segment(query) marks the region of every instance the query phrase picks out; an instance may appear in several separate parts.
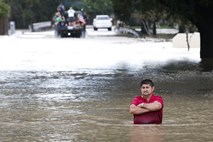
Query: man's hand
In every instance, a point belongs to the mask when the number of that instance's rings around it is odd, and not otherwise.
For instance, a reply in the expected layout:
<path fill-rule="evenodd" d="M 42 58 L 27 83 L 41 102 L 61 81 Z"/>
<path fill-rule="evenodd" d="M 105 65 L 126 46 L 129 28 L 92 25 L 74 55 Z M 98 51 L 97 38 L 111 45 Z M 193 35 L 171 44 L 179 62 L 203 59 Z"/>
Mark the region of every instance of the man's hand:
<path fill-rule="evenodd" d="M 156 111 L 161 109 L 162 107 L 161 103 L 157 101 L 156 101 L 152 103 L 142 103 L 138 105 L 138 106 L 142 108 L 147 109 L 150 111 Z"/>
<path fill-rule="evenodd" d="M 133 114 L 142 114 L 148 112 L 149 112 L 149 110 L 145 108 L 142 108 L 133 104 L 131 104 L 130 107 L 130 113 Z"/>

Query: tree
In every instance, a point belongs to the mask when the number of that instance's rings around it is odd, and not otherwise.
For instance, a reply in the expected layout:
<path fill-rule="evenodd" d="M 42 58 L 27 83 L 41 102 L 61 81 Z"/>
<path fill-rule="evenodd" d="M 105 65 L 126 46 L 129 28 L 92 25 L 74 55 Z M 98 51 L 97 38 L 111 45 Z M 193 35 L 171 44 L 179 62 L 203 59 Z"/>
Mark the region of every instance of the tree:
<path fill-rule="evenodd" d="M 2 0 L 0 0 L 0 17 L 8 17 L 9 15 L 9 6 Z"/>
<path fill-rule="evenodd" d="M 9 10 L 10 10 L 8 5 L 2 0 L 0 0 L 0 35 L 4 35 L 8 33 L 8 22 Z"/>
<path fill-rule="evenodd" d="M 150 23 L 152 23 L 152 30 L 153 28 L 152 34 L 155 35 L 157 34 L 156 27 L 156 23 L 160 20 L 164 19 L 166 14 L 165 11 L 160 3 L 157 2 L 157 0 L 135 0 L 133 6 L 134 7 L 136 7 L 135 12 L 139 12 L 141 16 L 140 15 L 141 27 L 141 31 L 143 34 L 147 34 L 149 35 L 151 34 L 149 29 L 150 27 Z"/>
<path fill-rule="evenodd" d="M 112 1 L 110 0 L 82 0 L 82 1 L 84 5 L 84 10 L 89 16 L 89 22 L 92 22 L 93 19 L 96 15 L 101 14 L 112 15 L 113 11 L 112 5 Z"/>
<path fill-rule="evenodd" d="M 82 9 L 89 15 L 93 18 L 96 14 L 106 14 L 110 15 L 113 13 L 112 4 L 111 0 L 6 0 L 8 4 L 11 8 L 10 19 L 11 20 L 16 22 L 16 27 L 19 28 L 28 28 L 28 24 L 29 25 L 36 22 L 50 21 L 56 11 L 57 6 L 62 2 L 67 10 L 71 5 L 75 10 L 82 10 Z"/>
<path fill-rule="evenodd" d="M 201 43 L 200 48 L 201 46 L 200 55 L 200 56 L 204 64 L 207 60 L 207 65 L 209 65 L 209 63 L 213 64 L 212 62 L 213 60 L 213 26 L 212 28 L 213 22 L 212 18 L 213 8 L 213 1 L 211 0 L 195 0 L 197 1 L 191 0 L 159 0 L 160 3 L 167 7 L 167 9 L 171 12 L 175 14 L 177 14 L 187 19 L 196 26 L 198 30 L 200 33 L 200 41 Z"/>
<path fill-rule="evenodd" d="M 200 45 L 201 49 L 200 52 L 200 56 L 204 64 L 207 60 L 207 62 L 213 64 L 213 26 L 212 28 L 213 22 L 212 18 L 213 8 L 213 1 L 211 0 L 161 0 L 149 0 L 149 3 L 154 5 L 154 2 L 164 6 L 162 9 L 166 11 L 167 15 L 176 16 L 174 17 L 178 16 L 180 19 L 178 20 L 190 21 L 190 24 L 191 23 L 196 26 L 196 27 L 200 33 L 200 39 L 201 43 Z M 148 6 L 144 3 L 148 1 L 146 0 L 135 0 L 142 6 L 138 5 L 132 7 L 138 9 L 137 7 L 141 8 L 154 9 L 148 5 Z M 121 3 L 123 1 L 117 0 L 117 3 Z M 121 14 L 124 10 L 122 11 L 116 11 Z M 159 10 L 158 10 L 154 12 L 159 12 Z M 142 2 L 143 3 L 145 4 L 143 6 Z M 116 4 L 117 6 L 120 4 Z"/>
<path fill-rule="evenodd" d="M 11 9 L 10 16 L 10 20 L 15 21 L 16 23 L 16 27 L 19 28 L 28 28 L 28 25 L 34 23 L 32 22 L 50 21 L 53 15 L 56 10 L 57 5 L 60 3 L 60 0 L 20 0 L 7 0 L 7 2 Z"/>
<path fill-rule="evenodd" d="M 112 0 L 113 4 L 114 11 L 116 16 L 121 20 L 126 23 L 126 24 L 131 23 L 131 19 L 137 19 L 136 21 L 140 22 L 141 28 L 141 33 L 144 35 L 151 35 L 150 28 L 151 28 L 151 24 L 153 25 L 152 28 L 153 29 L 152 34 L 155 35 L 157 34 L 156 29 L 156 22 L 157 22 L 165 17 L 165 10 L 163 9 L 161 4 L 156 1 L 158 0 L 136 0 L 132 1 L 124 0 L 126 1 L 120 0 Z"/>
<path fill-rule="evenodd" d="M 132 4 L 131 0 L 112 0 L 113 7 L 114 13 L 120 20 L 126 23 L 130 22 L 129 21 L 130 15 L 131 17 L 132 9 Z"/>

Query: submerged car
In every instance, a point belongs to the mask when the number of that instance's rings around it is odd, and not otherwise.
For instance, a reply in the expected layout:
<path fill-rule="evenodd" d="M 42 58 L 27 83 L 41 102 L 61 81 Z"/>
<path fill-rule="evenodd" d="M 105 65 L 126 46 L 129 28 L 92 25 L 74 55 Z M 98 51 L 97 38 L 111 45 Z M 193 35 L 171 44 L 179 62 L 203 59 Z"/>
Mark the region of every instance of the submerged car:
<path fill-rule="evenodd" d="M 93 28 L 95 31 L 99 29 L 108 29 L 108 31 L 111 31 L 112 29 L 112 18 L 111 18 L 107 15 L 96 15 L 96 16 L 93 20 Z"/>

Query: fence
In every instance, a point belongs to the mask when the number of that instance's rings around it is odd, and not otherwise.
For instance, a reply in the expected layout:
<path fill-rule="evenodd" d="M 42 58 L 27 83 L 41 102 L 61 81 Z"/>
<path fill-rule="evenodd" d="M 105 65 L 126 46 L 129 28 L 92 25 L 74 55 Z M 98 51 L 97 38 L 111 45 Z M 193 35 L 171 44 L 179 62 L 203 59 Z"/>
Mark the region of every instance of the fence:
<path fill-rule="evenodd" d="M 32 32 L 37 32 L 50 29 L 52 28 L 51 21 L 45 21 L 47 22 L 42 22 L 34 23 L 30 25 L 29 26 L 29 30 Z"/>

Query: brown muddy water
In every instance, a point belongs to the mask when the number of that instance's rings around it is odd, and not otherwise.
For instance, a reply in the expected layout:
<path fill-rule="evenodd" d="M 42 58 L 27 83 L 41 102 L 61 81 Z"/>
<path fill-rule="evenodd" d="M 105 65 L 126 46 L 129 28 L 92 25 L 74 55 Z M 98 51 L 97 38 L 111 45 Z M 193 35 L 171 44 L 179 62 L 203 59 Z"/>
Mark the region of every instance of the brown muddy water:
<path fill-rule="evenodd" d="M 123 41 L 114 39 L 109 47 L 100 48 L 92 47 L 88 50 L 82 45 L 78 48 L 70 50 L 63 47 L 55 47 L 54 44 L 62 41 L 58 39 L 52 43 L 47 41 L 50 47 L 26 47 L 33 42 L 37 46 L 39 43 L 34 40 L 21 40 L 7 39 L 4 44 L 7 48 L 0 47 L 0 133 L 0 141 L 3 142 L 108 142 L 166 142 L 170 141 L 175 142 L 212 142 L 213 120 L 213 71 L 202 71 L 197 61 L 194 61 L 194 53 L 188 52 L 185 54 L 190 59 L 172 60 L 166 57 L 171 56 L 176 58 L 183 55 L 182 53 L 166 46 L 156 52 L 163 56 L 152 56 L 154 51 L 149 49 L 157 44 L 153 43 L 149 48 L 135 48 L 135 42 L 131 38 L 132 43 L 127 42 L 125 38 Z M 155 93 L 160 95 L 164 98 L 165 104 L 163 121 L 163 125 L 132 125 L 132 116 L 129 112 L 129 106 L 131 101 L 134 96 L 139 94 L 139 82 L 145 78 L 151 78 L 155 83 L 156 88 Z M 66 40 L 66 42 L 79 43 L 79 40 Z M 83 40 L 85 43 L 80 44 L 94 43 L 92 37 L 92 41 Z M 89 58 L 92 53 L 98 58 L 93 59 Z M 142 45 L 141 41 L 137 41 L 137 46 Z M 78 55 L 85 58 L 81 61 Z M 109 45 L 105 40 L 102 43 Z M 20 47 L 12 47 L 17 44 Z M 58 54 L 64 55 L 59 57 Z"/>
<path fill-rule="evenodd" d="M 148 67 L 143 70 L 135 72 L 128 71 L 128 69 L 115 69 L 102 74 L 93 74 L 93 71 L 74 72 L 70 71 L 47 72 L 37 71 L 4 71 L 0 72 L 1 76 L 0 87 L 0 135 L 1 141 L 14 141 L 18 142 L 29 141 L 58 141 L 107 142 L 111 141 L 134 142 L 144 141 L 153 142 L 180 141 L 192 142 L 209 141 L 213 140 L 212 132 L 213 126 L 213 88 L 213 76 L 212 72 L 207 72 L 195 71 L 196 65 L 187 63 L 182 67 L 169 65 L 153 69 Z M 129 105 L 133 97 L 139 94 L 139 83 L 142 78 L 152 78 L 156 86 L 156 93 L 162 95 L 165 101 L 163 125 L 132 125 L 132 117 L 128 111 Z M 191 69 L 183 69 L 187 67 L 191 66 Z"/>

